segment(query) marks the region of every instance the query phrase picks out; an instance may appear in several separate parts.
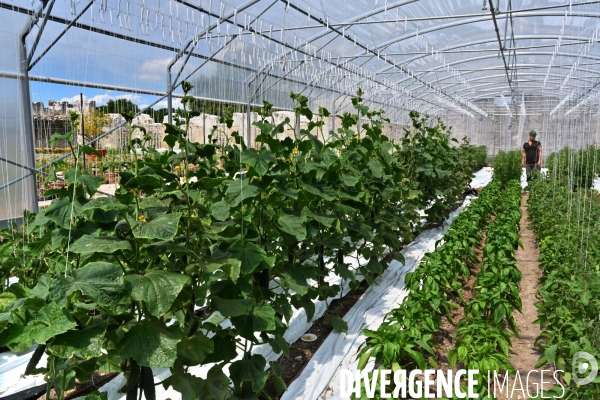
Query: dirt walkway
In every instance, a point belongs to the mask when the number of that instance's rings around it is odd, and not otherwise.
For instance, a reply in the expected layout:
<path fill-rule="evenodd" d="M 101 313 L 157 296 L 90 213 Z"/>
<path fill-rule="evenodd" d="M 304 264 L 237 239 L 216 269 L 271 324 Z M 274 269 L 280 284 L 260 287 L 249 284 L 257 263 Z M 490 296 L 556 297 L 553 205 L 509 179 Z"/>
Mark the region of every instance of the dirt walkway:
<path fill-rule="evenodd" d="M 521 386 L 514 376 L 510 377 L 509 386 L 510 390 L 507 396 L 498 396 L 499 398 L 512 399 L 529 399 L 526 386 L 529 386 L 529 393 L 534 398 L 537 392 L 536 387 L 541 387 L 541 378 L 540 373 L 531 373 L 528 380 L 527 375 L 536 369 L 535 365 L 539 358 L 540 352 L 533 344 L 541 332 L 539 325 L 532 324 L 537 318 L 537 310 L 534 304 L 537 300 L 535 296 L 539 288 L 539 280 L 542 275 L 538 260 L 540 254 L 534 232 L 530 227 L 527 205 L 528 194 L 523 194 L 521 209 L 523 213 L 520 223 L 520 236 L 524 249 L 519 248 L 516 254 L 517 264 L 523 276 L 520 286 L 520 293 L 522 301 L 522 313 L 515 312 L 514 316 L 520 333 L 520 338 L 513 338 L 510 354 L 510 362 L 519 373 L 524 391 L 520 390 Z M 546 372 L 544 376 L 545 390 L 549 390 L 552 386 L 548 382 L 553 382 L 552 372 Z M 549 366 L 543 369 L 549 370 Z"/>

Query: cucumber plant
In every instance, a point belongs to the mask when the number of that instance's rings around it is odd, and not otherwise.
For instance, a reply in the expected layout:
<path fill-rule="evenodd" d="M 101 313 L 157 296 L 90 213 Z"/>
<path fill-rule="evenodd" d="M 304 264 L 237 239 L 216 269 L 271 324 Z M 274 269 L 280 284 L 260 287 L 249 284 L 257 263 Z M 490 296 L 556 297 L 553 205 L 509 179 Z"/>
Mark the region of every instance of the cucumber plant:
<path fill-rule="evenodd" d="M 411 139 L 404 144 L 414 148 L 409 152 L 383 135 L 384 115 L 365 106 L 359 93 L 352 101 L 357 113 L 340 115 L 341 127 L 325 137 L 323 120 L 330 115 L 323 107 L 314 115 L 305 96 L 292 94 L 295 115 L 307 117 L 309 126 L 301 129 L 288 119 L 276 126 L 270 122 L 272 106 L 266 102 L 260 111 L 256 148 L 247 148 L 241 136 L 234 131 L 222 144 L 216 138 L 225 135 L 216 127 L 205 145 L 189 141 L 190 119 L 199 114 L 190 108 L 192 85 L 183 83 L 184 97 L 172 124 L 165 124 L 165 142 L 177 151 L 159 152 L 151 147 L 142 127 L 132 125 L 133 114 L 123 114 L 128 122 L 128 158 L 104 164 L 105 168 L 119 170 L 119 188 L 113 197 L 93 197 L 102 180 L 81 170 L 80 154 L 95 151 L 86 147 L 75 148 L 75 160 L 63 173 L 67 186 L 47 192 L 58 197 L 36 215 L 27 215 L 28 225 L 2 234 L 0 257 L 16 260 L 5 272 L 19 277 L 19 283 L 2 288 L 0 307 L 0 344 L 18 352 L 38 344 L 27 373 L 43 373 L 61 398 L 78 381 L 86 381 L 94 371 L 123 372 L 128 381 L 121 391 L 131 400 L 144 394 L 147 400 L 156 398 L 151 368 L 168 368 L 172 376 L 160 383 L 181 393 L 185 399 L 269 397 L 264 388 L 271 377 L 279 389 L 285 388 L 277 363 L 270 363 L 256 351 L 258 345 L 270 345 L 277 353 L 290 354 L 284 335 L 295 308 L 303 310 L 310 322 L 315 314 L 315 301 L 338 296 L 341 288 L 324 279 L 331 271 L 356 286 L 360 274 L 370 283 L 385 270 L 384 254 L 409 241 L 421 218 L 416 209 L 432 209 L 434 219 L 439 219 L 466 186 L 474 170 L 465 170 L 460 158 L 480 150 L 471 146 L 451 147 L 446 127 L 424 129 L 425 117 L 414 121 L 419 140 L 428 142 L 429 157 Z M 418 154 L 420 166 L 435 158 L 436 169 L 430 176 L 413 167 L 409 153 Z M 436 175 L 443 192 L 429 192 L 429 178 Z M 210 366 L 206 379 L 192 375 L 193 367 Z M 48 181 L 59 180 L 58 171 L 66 165 L 58 163 Z M 353 268 L 347 259 L 359 256 L 366 261 Z M 46 366 L 37 367 L 42 354 L 48 355 Z M 72 132 L 55 138 L 71 142 Z M 221 123 L 230 128 L 233 120 L 223 117 Z M 285 131 L 298 132 L 297 137 L 286 137 Z"/>

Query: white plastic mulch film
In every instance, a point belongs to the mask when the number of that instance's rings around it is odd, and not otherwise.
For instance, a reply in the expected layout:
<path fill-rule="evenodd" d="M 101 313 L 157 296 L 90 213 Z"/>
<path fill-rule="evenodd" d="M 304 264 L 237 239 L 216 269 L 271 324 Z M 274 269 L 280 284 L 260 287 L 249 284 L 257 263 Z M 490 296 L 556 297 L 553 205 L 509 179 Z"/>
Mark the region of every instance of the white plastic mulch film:
<path fill-rule="evenodd" d="M 454 218 L 470 204 L 472 197 L 467 197 L 461 207 L 450 215 L 441 227 L 427 230 L 402 250 L 405 262 L 392 261 L 382 276 L 377 279 L 377 284 L 371 285 L 354 306 L 347 313 L 344 318 L 348 325 L 348 333 L 332 332 L 315 353 L 296 379 L 282 396 L 281 400 L 343 399 L 340 395 L 340 371 L 345 370 L 355 371 L 358 364 L 358 350 L 367 338 L 363 333 L 364 329 L 376 330 L 383 322 L 386 315 L 404 301 L 409 292 L 406 290 L 404 281 L 406 274 L 417 268 L 426 253 L 434 251 L 437 243 L 447 231 Z M 492 179 L 492 170 L 487 167 L 477 172 L 470 187 L 485 187 Z M 374 368 L 374 362 L 370 362 L 364 369 L 371 372 Z"/>

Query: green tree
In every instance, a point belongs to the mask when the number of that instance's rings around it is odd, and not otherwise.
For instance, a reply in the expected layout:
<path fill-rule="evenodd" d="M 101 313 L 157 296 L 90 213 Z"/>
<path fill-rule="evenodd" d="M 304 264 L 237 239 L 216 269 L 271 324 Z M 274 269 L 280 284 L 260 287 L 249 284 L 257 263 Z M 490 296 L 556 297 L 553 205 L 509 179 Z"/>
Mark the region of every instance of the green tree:
<path fill-rule="evenodd" d="M 143 112 L 143 113 L 148 115 L 152 117 L 156 123 L 163 123 L 164 117 L 168 114 L 168 110 L 167 108 L 163 108 L 159 109 L 148 108 L 148 109 Z"/>
<path fill-rule="evenodd" d="M 84 132 L 84 142 L 86 143 L 98 137 L 104 132 L 104 128 L 109 125 L 110 121 L 109 115 L 104 114 L 99 108 L 84 114 L 83 122 Z M 92 145 L 93 149 L 97 147 L 98 142 L 94 142 Z"/>
<path fill-rule="evenodd" d="M 130 100 L 126 99 L 120 99 L 114 100 L 110 99 L 105 106 L 97 107 L 101 112 L 105 114 L 112 113 L 116 113 L 118 114 L 123 112 L 136 114 L 140 111 L 139 107 Z"/>

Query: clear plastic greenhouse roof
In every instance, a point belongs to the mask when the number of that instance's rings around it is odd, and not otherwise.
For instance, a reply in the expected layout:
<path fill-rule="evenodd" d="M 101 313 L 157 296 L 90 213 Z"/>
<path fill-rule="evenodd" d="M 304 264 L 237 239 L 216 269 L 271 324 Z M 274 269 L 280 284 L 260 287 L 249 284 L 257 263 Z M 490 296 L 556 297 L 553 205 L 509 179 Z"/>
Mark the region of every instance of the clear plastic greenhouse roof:
<path fill-rule="evenodd" d="M 32 97 L 42 100 L 52 94 L 51 85 L 63 84 L 158 96 L 165 94 L 168 64 L 180 53 L 170 75 L 175 86 L 185 77 L 196 82 L 196 96 L 221 100 L 257 103 L 267 100 L 282 108 L 289 107 L 289 91 L 301 92 L 318 104 L 335 104 L 362 88 L 367 99 L 390 110 L 415 109 L 435 114 L 454 113 L 487 115 L 489 109 L 475 103 L 483 99 L 500 99 L 509 108 L 516 106 L 524 96 L 542 96 L 580 107 L 595 99 L 595 88 L 600 81 L 597 46 L 600 5 L 597 1 L 533 0 L 366 0 L 325 1 L 321 0 L 257 0 L 224 2 L 219 0 L 51 0 L 27 39 L 29 49 L 33 47 L 46 11 L 50 14 L 31 59 L 30 80 L 46 84 L 32 85 Z M 3 46 L 2 69 L 5 73 L 17 71 L 16 38 L 27 18 L 42 3 L 36 2 L 2 0 L 0 14 Z"/>

